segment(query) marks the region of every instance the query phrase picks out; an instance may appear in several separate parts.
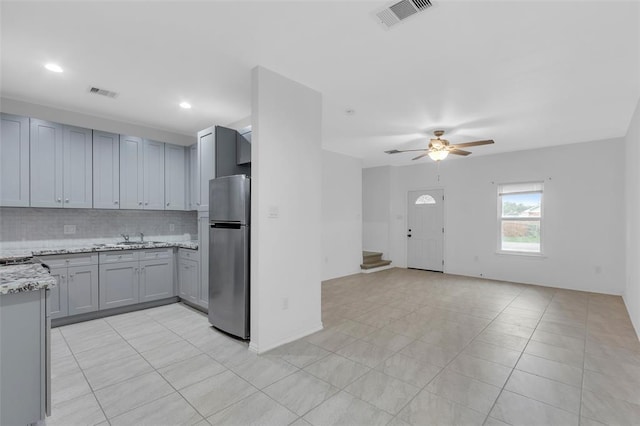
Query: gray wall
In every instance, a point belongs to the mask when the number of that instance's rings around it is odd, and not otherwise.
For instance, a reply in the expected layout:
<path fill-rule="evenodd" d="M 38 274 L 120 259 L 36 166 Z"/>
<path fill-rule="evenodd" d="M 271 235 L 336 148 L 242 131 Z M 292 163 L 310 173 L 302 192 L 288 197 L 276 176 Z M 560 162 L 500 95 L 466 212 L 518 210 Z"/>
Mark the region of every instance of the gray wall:
<path fill-rule="evenodd" d="M 197 212 L 170 211 L 110 210 L 86 209 L 21 208 L 3 207 L 0 210 L 0 241 L 21 241 L 63 239 L 116 238 L 122 233 L 134 235 L 141 232 L 148 236 L 165 236 L 190 234 L 192 239 L 197 239 Z M 64 225 L 76 225 L 76 233 L 71 235 L 64 235 Z M 175 225 L 175 230 L 170 232 L 170 224 Z"/>

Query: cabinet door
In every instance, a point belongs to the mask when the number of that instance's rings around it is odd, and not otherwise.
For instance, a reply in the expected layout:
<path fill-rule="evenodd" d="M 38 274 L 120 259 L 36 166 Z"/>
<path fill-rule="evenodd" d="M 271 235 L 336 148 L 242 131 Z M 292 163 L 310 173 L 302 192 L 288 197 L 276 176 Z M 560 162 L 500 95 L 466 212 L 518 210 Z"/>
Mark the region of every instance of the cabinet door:
<path fill-rule="evenodd" d="M 172 297 L 176 295 L 174 290 L 173 275 L 173 259 L 160 259 L 156 260 L 148 260 L 140 262 L 140 302 L 144 302 Z"/>
<path fill-rule="evenodd" d="M 119 209 L 120 176 L 119 161 L 119 135 L 111 133 L 102 132 L 93 130 L 93 207 L 103 209 Z"/>
<path fill-rule="evenodd" d="M 185 147 L 169 144 L 165 144 L 165 210 L 186 210 L 186 178 Z"/>
<path fill-rule="evenodd" d="M 200 261 L 200 268 L 199 291 L 197 303 L 203 307 L 207 308 L 209 300 L 209 216 L 204 216 L 199 219 L 198 230 L 199 228 L 199 253 L 201 254 Z"/>
<path fill-rule="evenodd" d="M 31 207 L 63 207 L 63 143 L 62 126 L 58 124 L 36 119 L 30 119 L 30 188 Z"/>
<path fill-rule="evenodd" d="M 120 263 L 100 265 L 99 270 L 99 280 L 100 284 L 99 299 L 99 307 L 101 310 L 138 303 L 139 299 L 139 267 L 138 262 L 127 262 L 125 263 Z"/>
<path fill-rule="evenodd" d="M 189 154 L 190 168 L 189 172 L 190 176 L 189 188 L 190 200 L 190 210 L 198 210 L 200 203 L 200 185 L 199 174 L 198 151 L 198 144 L 195 144 L 189 147 Z"/>
<path fill-rule="evenodd" d="M 68 300 L 67 267 L 63 268 L 51 268 L 50 274 L 57 280 L 57 285 L 49 290 L 50 315 L 52 319 L 64 317 L 68 316 Z"/>
<path fill-rule="evenodd" d="M 148 140 L 144 140 L 143 168 L 144 172 L 144 188 L 143 192 L 144 198 L 144 209 L 157 210 L 165 210 L 165 143 Z"/>
<path fill-rule="evenodd" d="M 198 281 L 199 269 L 198 271 L 199 266 L 198 262 L 192 260 L 180 259 L 179 262 L 179 272 L 178 276 L 179 280 L 179 296 L 183 299 L 195 303 L 197 303 L 199 292 Z"/>
<path fill-rule="evenodd" d="M 93 201 L 92 168 L 92 130 L 68 126 L 63 126 L 63 189 L 64 207 L 73 208 L 92 208 Z"/>
<path fill-rule="evenodd" d="M 6 114 L 0 114 L 0 186 L 0 206 L 29 207 L 29 118 Z"/>
<path fill-rule="evenodd" d="M 143 142 L 141 138 L 121 135 L 120 140 L 120 206 L 124 209 L 143 209 Z"/>
<path fill-rule="evenodd" d="M 68 267 L 68 314 L 72 315 L 96 311 L 98 310 L 98 265 L 87 267 Z"/>
<path fill-rule="evenodd" d="M 209 201 L 209 181 L 215 177 L 215 132 L 213 126 L 198 133 L 198 145 L 199 195 L 199 203 L 197 210 L 208 212 L 209 208 L 208 199 Z"/>

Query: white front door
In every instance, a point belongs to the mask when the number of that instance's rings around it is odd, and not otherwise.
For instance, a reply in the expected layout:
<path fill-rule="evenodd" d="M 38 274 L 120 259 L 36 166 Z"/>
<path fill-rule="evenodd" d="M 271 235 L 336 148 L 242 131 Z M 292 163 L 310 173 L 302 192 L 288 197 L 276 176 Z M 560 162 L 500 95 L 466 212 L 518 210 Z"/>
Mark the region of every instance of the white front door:
<path fill-rule="evenodd" d="M 433 190 L 409 191 L 408 197 L 407 267 L 412 268 L 443 272 L 444 209 L 444 197 L 442 188 Z"/>

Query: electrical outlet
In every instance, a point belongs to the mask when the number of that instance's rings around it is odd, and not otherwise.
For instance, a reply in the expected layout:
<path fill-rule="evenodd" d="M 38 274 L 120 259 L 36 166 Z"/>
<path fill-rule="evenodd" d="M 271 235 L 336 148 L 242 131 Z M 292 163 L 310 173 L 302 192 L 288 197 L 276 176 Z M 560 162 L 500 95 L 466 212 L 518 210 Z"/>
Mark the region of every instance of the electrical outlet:
<path fill-rule="evenodd" d="M 283 298 L 282 301 L 282 310 L 287 310 L 288 308 L 288 298 Z"/>
<path fill-rule="evenodd" d="M 74 234 L 76 233 L 76 225 L 64 225 L 64 231 L 63 231 L 65 235 Z"/>
<path fill-rule="evenodd" d="M 175 231 L 175 224 L 171 223 L 169 225 L 169 231 L 171 232 Z"/>

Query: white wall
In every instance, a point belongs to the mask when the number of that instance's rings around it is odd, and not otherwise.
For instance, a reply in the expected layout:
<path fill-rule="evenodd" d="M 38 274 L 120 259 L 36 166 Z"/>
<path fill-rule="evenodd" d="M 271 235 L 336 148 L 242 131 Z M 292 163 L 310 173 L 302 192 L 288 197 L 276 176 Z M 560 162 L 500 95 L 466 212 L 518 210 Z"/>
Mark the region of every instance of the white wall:
<path fill-rule="evenodd" d="M 385 259 L 389 257 L 390 198 L 390 167 L 364 168 L 362 172 L 363 178 L 362 193 L 363 199 L 362 203 L 363 213 L 363 249 L 369 251 L 382 252 Z"/>
<path fill-rule="evenodd" d="M 322 180 L 321 123 L 322 98 L 319 93 L 262 67 L 255 67 L 252 73 L 252 176 L 251 321 L 251 349 L 262 352 L 321 329 L 321 270 L 322 242 L 321 233 L 322 217 L 321 202 Z"/>
<path fill-rule="evenodd" d="M 394 265 L 406 267 L 406 197 L 409 190 L 443 187 L 445 191 L 445 272 L 470 276 L 483 276 L 487 278 L 622 295 L 625 280 L 624 241 L 624 171 L 623 140 L 617 139 L 488 156 L 472 157 L 441 162 L 439 172 L 435 163 L 426 161 L 420 165 L 388 168 L 391 192 L 389 219 L 389 243 L 386 248 Z M 544 180 L 544 201 L 543 258 L 497 254 L 497 183 Z M 370 180 L 365 169 L 363 187 L 364 197 L 372 192 L 371 185 L 380 185 L 377 179 Z"/>
<path fill-rule="evenodd" d="M 146 138 L 159 141 L 188 146 L 196 143 L 196 138 L 195 134 L 191 136 L 180 134 L 130 123 L 122 122 L 104 118 L 51 107 L 4 98 L 0 99 L 0 111 L 12 114 L 25 116 L 75 126 L 121 134 Z"/>
<path fill-rule="evenodd" d="M 626 285 L 624 293 L 624 300 L 637 334 L 640 338 L 640 217 L 640 101 L 633 115 L 629 129 L 625 139 L 626 179 L 626 267 Z"/>
<path fill-rule="evenodd" d="M 322 279 L 326 280 L 360 272 L 359 266 L 362 261 L 362 167 L 360 159 L 328 151 L 322 151 L 322 249 L 323 256 Z"/>

